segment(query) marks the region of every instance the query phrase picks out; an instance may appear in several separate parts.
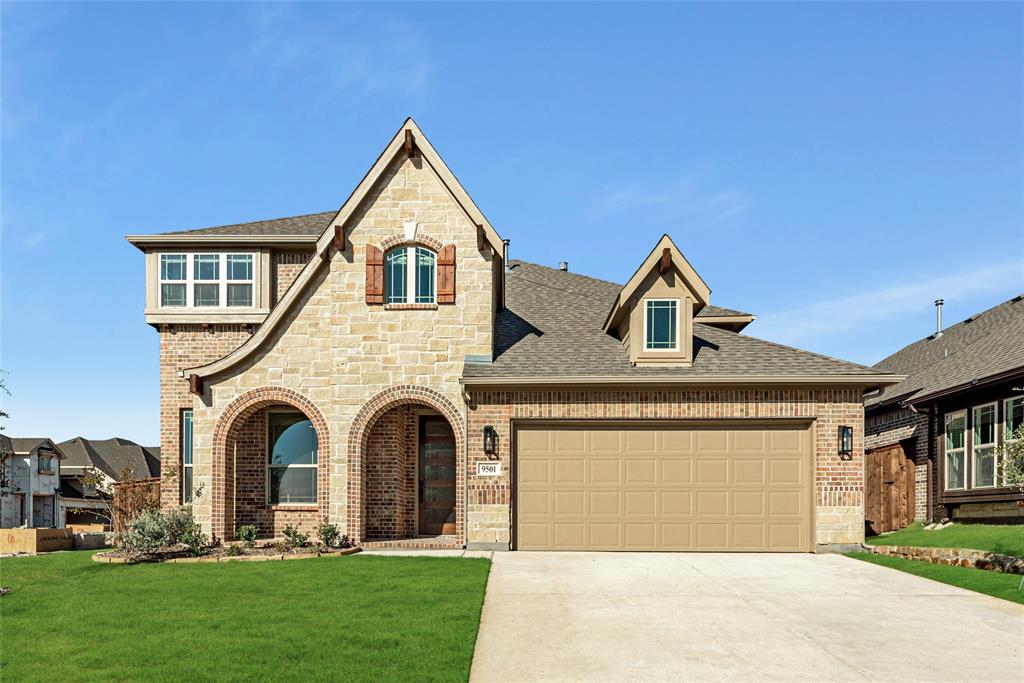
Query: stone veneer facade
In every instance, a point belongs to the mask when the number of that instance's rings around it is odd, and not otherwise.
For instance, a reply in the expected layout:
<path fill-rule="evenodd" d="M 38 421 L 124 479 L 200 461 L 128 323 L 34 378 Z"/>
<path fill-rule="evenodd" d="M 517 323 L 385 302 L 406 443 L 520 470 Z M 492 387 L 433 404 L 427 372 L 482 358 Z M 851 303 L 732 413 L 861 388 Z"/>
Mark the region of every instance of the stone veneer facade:
<path fill-rule="evenodd" d="M 815 541 L 819 544 L 861 543 L 864 537 L 863 408 L 860 388 L 752 388 L 734 389 L 709 387 L 680 389 L 470 389 L 468 432 L 472 435 L 480 434 L 485 425 L 493 425 L 498 433 L 498 458 L 503 464 L 501 476 L 476 477 L 476 462 L 488 460 L 481 447 L 471 447 L 468 454 L 467 515 L 467 542 L 484 547 L 504 546 L 510 542 L 511 508 L 510 452 L 513 420 L 548 419 L 574 420 L 599 419 L 675 419 L 728 420 L 751 418 L 806 418 L 814 421 L 815 453 Z M 838 425 L 854 426 L 854 455 L 850 461 L 840 461 L 838 454 Z"/>
<path fill-rule="evenodd" d="M 350 465 L 363 454 L 358 447 L 353 455 L 347 445 L 354 436 L 359 443 L 367 434 L 350 435 L 350 428 L 367 405 L 396 387 L 413 388 L 396 403 L 383 402 L 363 423 L 371 428 L 378 417 L 401 403 L 434 409 L 448 417 L 462 446 L 464 434 L 464 411 L 459 381 L 466 356 L 491 357 L 496 264 L 490 248 L 478 249 L 476 228 L 431 168 L 421 160 L 400 157 L 389 168 L 348 224 L 349 240 L 343 253 L 331 248 L 329 261 L 317 264 L 318 272 L 257 354 L 220 376 L 207 380 L 202 397 L 188 396 L 186 380 L 176 376 L 179 369 L 200 365 L 226 355 L 245 338 L 210 337 L 218 346 L 195 340 L 202 353 L 162 358 L 162 398 L 168 415 L 188 406 L 194 410 L 194 479 L 209 492 L 193 504 L 196 517 L 205 529 L 225 538 L 233 535 L 233 514 L 226 499 L 229 487 L 228 466 L 213 439 L 219 427 L 236 438 L 244 426 L 224 424 L 224 409 L 250 391 L 280 387 L 302 396 L 324 417 L 326 434 L 320 436 L 320 469 L 328 483 L 317 509 L 302 509 L 298 522 L 307 528 L 323 518 L 339 524 L 355 538 L 363 538 L 362 464 L 350 472 Z M 418 222 L 418 243 L 456 245 L 457 270 L 455 303 L 422 310 L 391 310 L 386 306 L 365 304 L 364 293 L 366 244 L 404 243 L 404 221 Z M 179 426 L 169 422 L 162 443 L 165 460 L 180 463 Z M 168 488 L 164 504 L 175 504 L 178 495 Z M 246 520 L 257 514 L 249 509 Z"/>

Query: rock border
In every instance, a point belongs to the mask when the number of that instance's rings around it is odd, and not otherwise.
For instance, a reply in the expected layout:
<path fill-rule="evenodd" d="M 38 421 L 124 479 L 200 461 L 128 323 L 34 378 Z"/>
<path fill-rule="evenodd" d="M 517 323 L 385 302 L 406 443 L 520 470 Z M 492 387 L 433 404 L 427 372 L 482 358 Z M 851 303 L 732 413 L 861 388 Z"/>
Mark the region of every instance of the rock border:
<path fill-rule="evenodd" d="M 95 553 L 91 558 L 94 562 L 131 565 L 145 563 L 210 563 L 244 561 L 275 561 L 307 559 L 321 557 L 338 557 L 350 555 L 361 552 L 361 546 L 329 552 L 281 553 L 254 555 L 224 556 L 209 557 L 205 556 L 171 558 L 167 559 L 131 558 L 115 556 L 104 553 Z"/>
<path fill-rule="evenodd" d="M 952 548 L 885 545 L 875 546 L 864 545 L 870 553 L 945 565 L 966 567 L 1011 574 L 1024 574 L 1024 557 L 963 548 Z"/>

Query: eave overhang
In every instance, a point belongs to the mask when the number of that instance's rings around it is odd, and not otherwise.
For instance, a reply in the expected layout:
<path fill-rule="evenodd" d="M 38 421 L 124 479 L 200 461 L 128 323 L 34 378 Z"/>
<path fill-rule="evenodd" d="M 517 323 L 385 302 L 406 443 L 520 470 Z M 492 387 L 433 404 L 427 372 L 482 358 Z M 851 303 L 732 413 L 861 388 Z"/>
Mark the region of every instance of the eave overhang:
<path fill-rule="evenodd" d="M 731 375 L 709 376 L 694 375 L 682 377 L 669 375 L 640 377 L 610 376 L 556 376 L 462 377 L 459 382 L 466 386 L 484 386 L 593 385 L 637 386 L 654 385 L 660 386 L 675 385 L 854 385 L 869 388 L 889 386 L 903 381 L 907 377 L 900 375 Z"/>
<path fill-rule="evenodd" d="M 141 251 L 162 247 L 179 248 L 184 245 L 192 245 L 200 248 L 222 246 L 251 245 L 272 247 L 279 246 L 289 247 L 302 246 L 314 246 L 317 242 L 319 236 L 313 235 L 223 235 L 213 234 L 191 235 L 187 234 L 169 235 L 157 235 L 126 235 L 125 239 Z"/>

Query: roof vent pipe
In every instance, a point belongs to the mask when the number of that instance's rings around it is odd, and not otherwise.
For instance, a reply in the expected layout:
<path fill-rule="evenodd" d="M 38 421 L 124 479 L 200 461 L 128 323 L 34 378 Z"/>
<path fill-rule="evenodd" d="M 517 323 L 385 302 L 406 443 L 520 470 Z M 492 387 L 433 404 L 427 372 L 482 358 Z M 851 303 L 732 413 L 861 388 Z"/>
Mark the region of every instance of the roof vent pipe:
<path fill-rule="evenodd" d="M 503 239 L 503 257 L 504 269 L 506 273 L 510 270 L 509 255 L 509 251 L 510 239 Z"/>
<path fill-rule="evenodd" d="M 942 309 L 944 302 L 944 300 L 940 298 L 935 300 L 934 304 L 936 308 L 936 330 L 935 337 L 939 337 L 943 335 L 942 320 Z"/>
<path fill-rule="evenodd" d="M 560 261 L 559 264 L 559 270 L 564 271 L 568 271 L 568 262 L 566 261 Z"/>

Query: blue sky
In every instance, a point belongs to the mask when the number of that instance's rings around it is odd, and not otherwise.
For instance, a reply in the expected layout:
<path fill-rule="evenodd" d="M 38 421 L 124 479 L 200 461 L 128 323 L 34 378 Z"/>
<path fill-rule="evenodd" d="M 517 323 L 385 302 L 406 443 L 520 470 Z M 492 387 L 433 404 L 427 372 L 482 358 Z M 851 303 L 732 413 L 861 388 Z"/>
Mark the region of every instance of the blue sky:
<path fill-rule="evenodd" d="M 933 298 L 945 297 L 947 322 L 958 320 L 1024 291 L 1024 7 L 1020 4 L 560 4 L 486 5 L 86 3 L 71 5 L 3 2 L 2 19 L 0 363 L 13 396 L 4 399 L 8 434 L 158 440 L 158 337 L 143 321 L 143 257 L 122 236 L 330 210 L 341 204 L 405 117 L 412 114 L 518 257 L 550 265 L 566 258 L 572 270 L 622 282 L 666 231 L 713 289 L 713 303 L 758 314 L 750 334 L 869 364 L 933 330 Z"/>

